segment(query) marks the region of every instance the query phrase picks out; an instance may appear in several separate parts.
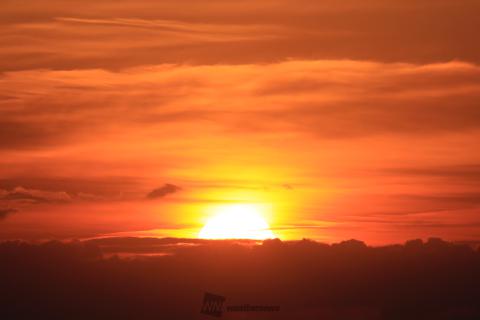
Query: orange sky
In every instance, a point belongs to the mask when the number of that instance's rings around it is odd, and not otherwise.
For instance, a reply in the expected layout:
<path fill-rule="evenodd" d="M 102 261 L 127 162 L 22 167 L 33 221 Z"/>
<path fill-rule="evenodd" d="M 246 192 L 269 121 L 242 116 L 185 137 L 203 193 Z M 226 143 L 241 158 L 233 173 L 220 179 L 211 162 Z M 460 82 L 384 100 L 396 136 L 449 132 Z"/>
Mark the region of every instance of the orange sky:
<path fill-rule="evenodd" d="M 0 7 L 0 238 L 30 239 L 92 237 L 108 234 L 124 234 L 195 237 L 213 206 L 232 203 L 257 203 L 266 207 L 264 214 L 277 235 L 283 239 L 312 238 L 327 242 L 357 238 L 373 244 L 397 242 L 419 237 L 439 236 L 451 240 L 480 240 L 480 153 L 477 148 L 480 137 L 480 45 L 476 38 L 480 2 L 467 0 L 455 1 L 429 0 L 416 2 L 372 0 L 320 1 L 107 1 L 3 0 Z"/>

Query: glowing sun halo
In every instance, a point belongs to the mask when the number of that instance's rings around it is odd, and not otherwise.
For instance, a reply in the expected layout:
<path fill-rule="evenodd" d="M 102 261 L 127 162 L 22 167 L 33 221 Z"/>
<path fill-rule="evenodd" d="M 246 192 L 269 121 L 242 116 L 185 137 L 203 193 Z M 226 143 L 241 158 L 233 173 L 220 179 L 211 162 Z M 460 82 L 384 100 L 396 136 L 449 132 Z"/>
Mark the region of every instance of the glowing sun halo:
<path fill-rule="evenodd" d="M 199 238 L 208 239 L 255 239 L 260 240 L 274 238 L 275 237 L 268 224 L 262 216 L 259 208 L 254 205 L 239 204 L 235 205 L 229 205 L 220 207 L 214 216 L 210 218 L 199 233 Z"/>

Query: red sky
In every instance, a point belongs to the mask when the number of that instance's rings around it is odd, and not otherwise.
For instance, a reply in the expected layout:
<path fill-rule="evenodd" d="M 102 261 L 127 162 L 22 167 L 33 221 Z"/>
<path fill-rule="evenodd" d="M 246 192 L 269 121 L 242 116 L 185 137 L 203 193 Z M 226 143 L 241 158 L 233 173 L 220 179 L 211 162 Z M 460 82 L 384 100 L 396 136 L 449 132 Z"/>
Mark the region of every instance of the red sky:
<path fill-rule="evenodd" d="M 258 203 L 266 208 L 264 212 L 273 230 L 283 239 L 310 238 L 330 242 L 354 237 L 373 244 L 397 242 L 419 237 L 439 236 L 449 240 L 480 240 L 480 154 L 478 147 L 480 136 L 480 47 L 476 34 L 480 27 L 479 1 L 390 1 L 376 0 L 318 1 L 148 1 L 144 0 L 106 1 L 2 0 L 0 12 L 0 237 L 30 239 L 92 237 L 108 234 L 147 234 L 195 237 L 213 206 L 239 203 Z"/>

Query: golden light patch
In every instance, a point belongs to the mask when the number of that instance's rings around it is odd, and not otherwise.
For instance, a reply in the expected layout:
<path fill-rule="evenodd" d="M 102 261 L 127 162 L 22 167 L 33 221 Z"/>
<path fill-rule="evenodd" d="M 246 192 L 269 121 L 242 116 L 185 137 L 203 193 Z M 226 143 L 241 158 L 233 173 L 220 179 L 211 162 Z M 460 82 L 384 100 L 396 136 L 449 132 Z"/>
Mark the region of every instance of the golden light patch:
<path fill-rule="evenodd" d="M 208 239 L 254 239 L 259 240 L 275 238 L 274 234 L 270 229 L 268 224 L 262 215 L 261 208 L 258 206 L 250 204 L 237 204 L 231 205 L 220 206 L 215 210 L 215 214 L 210 218 L 209 218 L 199 234 L 199 238 Z"/>

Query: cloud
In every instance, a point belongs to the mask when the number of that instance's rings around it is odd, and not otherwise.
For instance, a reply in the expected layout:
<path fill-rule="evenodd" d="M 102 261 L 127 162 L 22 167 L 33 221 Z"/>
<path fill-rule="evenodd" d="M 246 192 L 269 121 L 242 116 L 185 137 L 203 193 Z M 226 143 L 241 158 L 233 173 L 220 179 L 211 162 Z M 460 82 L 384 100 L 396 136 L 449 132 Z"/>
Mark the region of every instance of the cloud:
<path fill-rule="evenodd" d="M 32 189 L 28 189 L 21 187 L 17 187 L 9 191 L 5 190 L 1 190 L 0 196 L 0 200 L 6 201 L 10 201 L 26 203 L 31 203 L 35 204 L 40 203 L 64 203 L 69 202 L 73 199 L 68 193 L 64 192 L 58 192 L 39 190 Z"/>
<path fill-rule="evenodd" d="M 396 175 L 400 174 L 404 176 L 425 177 L 444 179 L 452 181 L 460 180 L 461 181 L 480 181 L 480 165 L 474 164 L 470 164 L 468 165 L 462 165 L 440 166 L 423 167 L 399 168 L 388 168 L 383 170 L 384 173 Z"/>
<path fill-rule="evenodd" d="M 4 209 L 0 208 L 0 221 L 5 219 L 10 215 L 17 212 L 19 211 L 17 209 L 9 208 Z"/>
<path fill-rule="evenodd" d="M 3 107 L 0 133 L 5 137 L 0 144 L 0 150 L 54 148 L 63 144 L 84 143 L 99 136 L 130 132 L 154 138 L 156 143 L 166 139 L 199 138 L 221 131 L 229 136 L 237 134 L 259 135 L 270 133 L 310 134 L 322 139 L 344 139 L 388 134 L 413 136 L 470 132 L 480 129 L 480 112 L 476 102 L 480 97 L 480 67 L 473 64 L 457 62 L 424 65 L 331 60 L 307 61 L 294 60 L 286 62 L 260 65 L 230 65 L 212 66 L 162 65 L 117 72 L 102 70 L 46 71 L 10 72 L 0 79 L 0 84 L 12 99 L 0 102 Z"/>
<path fill-rule="evenodd" d="M 416 194 L 414 195 L 400 195 L 398 196 L 409 200 L 430 202 L 444 208 L 448 207 L 448 205 L 454 205 L 463 207 L 480 206 L 480 193 L 474 193 L 464 192 L 462 193 L 433 194 L 423 195 Z"/>
<path fill-rule="evenodd" d="M 240 4 L 233 1 L 206 1 L 201 4 L 190 0 L 179 3 L 171 0 L 159 2 L 127 0 L 120 7 L 115 1 L 87 1 L 88 5 L 66 5 L 53 0 L 37 1 L 27 0 L 20 6 L 7 2 L 1 3 L 0 18 L 0 39 L 3 49 L 0 55 L 0 70 L 22 70 L 42 68 L 59 69 L 80 69 L 103 68 L 112 70 L 143 65 L 187 62 L 202 64 L 269 63 L 287 58 L 304 59 L 352 59 L 390 62 L 401 61 L 426 63 L 458 59 L 480 63 L 479 46 L 470 32 L 480 27 L 476 14 L 480 8 L 478 2 L 473 0 L 408 2 L 397 0 L 386 2 L 379 0 L 363 1 L 359 0 L 316 2 L 310 0 L 290 1 L 244 1 Z M 184 11 L 185 7 L 191 8 L 188 13 Z"/>
<path fill-rule="evenodd" d="M 266 30 L 270 27 L 262 24 L 256 25 L 244 25 L 222 24 L 221 31 L 218 24 L 196 23 L 171 20 L 157 20 L 135 19 L 118 18 L 108 19 L 92 19 L 64 17 L 54 19 L 61 22 L 85 24 L 110 25 L 151 29 L 160 29 L 174 34 L 178 37 L 183 35 L 192 40 L 196 37 L 200 39 L 214 41 L 219 41 L 228 39 L 233 41 L 240 40 L 251 37 L 253 39 L 261 39 L 261 36 L 255 33 L 262 29 Z M 271 26 L 272 31 L 280 31 Z M 234 35 L 239 35 L 236 39 Z M 245 36 L 250 33 L 249 37 Z"/>
<path fill-rule="evenodd" d="M 41 148 L 47 146 L 53 146 L 68 142 L 68 139 L 64 139 L 64 137 L 70 137 L 74 127 L 71 123 L 58 124 L 48 121 L 48 120 L 41 123 L 37 121 L 18 121 L 13 119 L 2 121 L 0 119 L 0 134 L 2 137 L 0 144 L 0 149 L 7 149 Z"/>
<path fill-rule="evenodd" d="M 480 314 L 477 297 L 480 284 L 480 252 L 468 246 L 432 238 L 425 241 L 419 239 L 400 244 L 372 248 L 357 240 L 350 240 L 330 245 L 309 240 L 294 241 L 266 240 L 262 244 L 250 241 L 132 238 L 111 238 L 85 241 L 28 243 L 20 241 L 0 242 L 1 267 L 3 272 L 0 307 L 4 313 L 12 318 L 68 318 L 74 309 L 78 318 L 121 319 L 126 315 L 141 315 L 141 319 L 158 319 L 159 315 L 167 319 L 193 319 L 201 317 L 200 308 L 204 292 L 213 291 L 226 296 L 227 304 L 274 305 L 281 307 L 279 312 L 258 314 L 264 319 L 439 319 L 478 319 Z M 146 291 L 153 298 L 144 298 Z M 17 308 L 20 300 L 23 308 Z"/>
<path fill-rule="evenodd" d="M 134 190 L 141 188 L 141 179 L 135 177 L 121 176 L 72 176 L 66 177 L 51 175 L 47 173 L 47 168 L 38 172 L 29 172 L 25 175 L 21 175 L 14 177 L 0 179 L 0 196 L 8 190 L 13 190 L 20 186 L 28 186 L 28 190 L 42 190 L 46 191 L 53 190 L 60 190 L 61 195 L 67 194 L 73 199 L 92 199 L 97 198 L 114 199 L 123 196 L 131 198 L 136 198 L 143 197 L 143 192 Z M 125 192 L 126 189 L 133 191 Z"/>
<path fill-rule="evenodd" d="M 167 183 L 160 187 L 153 190 L 145 196 L 149 199 L 157 199 L 162 198 L 170 194 L 176 193 L 177 192 L 181 190 L 181 188 L 175 185 Z"/>

